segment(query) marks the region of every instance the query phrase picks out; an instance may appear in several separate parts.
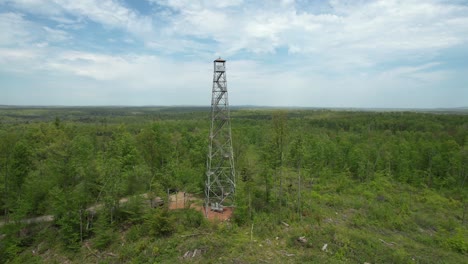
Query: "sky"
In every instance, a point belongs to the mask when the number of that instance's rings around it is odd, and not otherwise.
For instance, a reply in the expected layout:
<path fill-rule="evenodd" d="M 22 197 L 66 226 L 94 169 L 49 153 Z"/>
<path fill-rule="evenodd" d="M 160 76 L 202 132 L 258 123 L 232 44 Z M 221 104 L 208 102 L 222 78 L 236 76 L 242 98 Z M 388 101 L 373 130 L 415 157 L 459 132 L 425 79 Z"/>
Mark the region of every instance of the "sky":
<path fill-rule="evenodd" d="M 62 105 L 69 106 L 108 105 L 181 105 L 210 106 L 213 77 L 213 60 L 219 57 L 227 60 L 226 66 L 230 105 L 381 108 L 444 108 L 468 106 L 468 0 L 250 0 L 0 0 L 0 105 Z"/>

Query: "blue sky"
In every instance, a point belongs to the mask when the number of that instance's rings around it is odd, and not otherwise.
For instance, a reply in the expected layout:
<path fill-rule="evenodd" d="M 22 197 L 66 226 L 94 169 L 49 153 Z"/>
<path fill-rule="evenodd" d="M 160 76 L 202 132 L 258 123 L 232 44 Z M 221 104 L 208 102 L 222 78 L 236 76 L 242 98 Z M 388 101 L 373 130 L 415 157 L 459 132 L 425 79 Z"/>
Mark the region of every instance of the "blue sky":
<path fill-rule="evenodd" d="M 227 59 L 227 74 L 230 105 L 257 105 L 280 106 L 416 108 L 468 107 L 468 1 L 456 0 L 381 0 L 332 0 L 328 1 L 310 0 L 229 0 L 16 0 L 0 0 L 0 104 L 17 105 L 210 105 L 213 60 L 219 56 Z"/>

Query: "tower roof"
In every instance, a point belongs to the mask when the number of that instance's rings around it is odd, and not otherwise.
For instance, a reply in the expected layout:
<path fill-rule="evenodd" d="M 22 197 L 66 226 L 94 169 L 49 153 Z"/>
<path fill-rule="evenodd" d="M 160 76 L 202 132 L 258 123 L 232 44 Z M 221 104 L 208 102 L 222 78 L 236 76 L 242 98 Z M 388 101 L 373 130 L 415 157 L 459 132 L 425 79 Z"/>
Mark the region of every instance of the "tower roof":
<path fill-rule="evenodd" d="M 227 61 L 223 59 L 222 60 L 220 56 L 218 59 L 214 60 L 214 62 L 225 62 Z"/>

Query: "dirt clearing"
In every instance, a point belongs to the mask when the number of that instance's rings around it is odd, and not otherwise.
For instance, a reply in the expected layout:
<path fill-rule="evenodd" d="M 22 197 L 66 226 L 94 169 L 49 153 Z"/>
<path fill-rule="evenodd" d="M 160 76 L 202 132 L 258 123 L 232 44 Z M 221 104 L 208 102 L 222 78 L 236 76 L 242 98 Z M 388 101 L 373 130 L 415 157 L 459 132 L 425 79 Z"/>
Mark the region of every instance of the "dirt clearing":
<path fill-rule="evenodd" d="M 204 202 L 199 198 L 195 197 L 191 194 L 184 192 L 179 192 L 169 196 L 169 209 L 171 210 L 187 208 L 192 208 L 200 212 L 210 220 L 215 221 L 225 221 L 231 218 L 233 211 L 233 207 L 225 207 L 223 212 L 216 212 L 209 209 L 205 211 L 205 207 L 201 205 Z"/>

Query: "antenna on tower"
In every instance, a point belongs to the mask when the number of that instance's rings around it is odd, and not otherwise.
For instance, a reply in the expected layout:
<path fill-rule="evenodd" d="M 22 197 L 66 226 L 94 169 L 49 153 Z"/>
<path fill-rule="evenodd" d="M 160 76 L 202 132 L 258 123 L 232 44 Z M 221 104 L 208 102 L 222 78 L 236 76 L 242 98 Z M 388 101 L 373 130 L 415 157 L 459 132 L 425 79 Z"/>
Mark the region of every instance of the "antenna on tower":
<path fill-rule="evenodd" d="M 210 130 L 205 189 L 205 214 L 208 215 L 208 210 L 219 212 L 223 212 L 225 207 L 234 207 L 235 179 L 234 158 L 233 154 L 228 96 L 226 76 L 226 60 L 219 58 L 214 61 L 214 68 L 211 107 L 211 126 Z"/>

